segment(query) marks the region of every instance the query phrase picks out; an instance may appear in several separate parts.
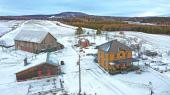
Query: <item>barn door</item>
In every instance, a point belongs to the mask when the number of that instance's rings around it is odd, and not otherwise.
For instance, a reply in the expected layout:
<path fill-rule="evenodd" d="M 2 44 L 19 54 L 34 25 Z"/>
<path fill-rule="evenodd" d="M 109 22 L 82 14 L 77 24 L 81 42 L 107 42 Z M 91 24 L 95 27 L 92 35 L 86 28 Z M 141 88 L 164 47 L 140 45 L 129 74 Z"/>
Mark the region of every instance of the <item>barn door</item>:
<path fill-rule="evenodd" d="M 40 67 L 38 70 L 38 77 L 42 77 L 42 69 Z"/>
<path fill-rule="evenodd" d="M 50 68 L 47 68 L 47 76 L 51 76 L 52 73 L 51 72 Z"/>

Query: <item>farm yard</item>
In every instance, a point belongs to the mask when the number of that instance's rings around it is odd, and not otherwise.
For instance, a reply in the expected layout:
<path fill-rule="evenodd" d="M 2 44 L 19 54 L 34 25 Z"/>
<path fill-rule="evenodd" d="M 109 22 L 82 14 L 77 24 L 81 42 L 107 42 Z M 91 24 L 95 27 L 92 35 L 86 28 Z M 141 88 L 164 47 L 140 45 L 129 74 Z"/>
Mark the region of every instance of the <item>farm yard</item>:
<path fill-rule="evenodd" d="M 55 95 L 51 93 L 56 93 L 56 95 L 60 95 L 62 93 L 67 93 L 70 95 L 76 95 L 79 90 L 79 69 L 78 60 L 80 61 L 81 69 L 81 75 L 82 93 L 88 95 L 150 95 L 151 89 L 154 93 L 154 95 L 170 95 L 170 43 L 170 36 L 162 35 L 148 34 L 140 32 L 124 31 L 119 31 L 115 32 L 109 31 L 102 31 L 102 34 L 98 35 L 95 35 L 95 30 L 84 28 L 82 29 L 86 32 L 81 37 L 77 37 L 75 34 L 77 27 L 66 25 L 59 22 L 54 21 L 36 20 L 30 20 L 26 21 L 1 21 L 0 26 L 6 25 L 6 23 L 11 24 L 1 30 L 8 32 L 3 32 L 4 34 L 0 38 L 0 42 L 3 41 L 1 44 L 0 51 L 1 56 L 0 57 L 0 91 L 2 95 L 39 95 L 39 93 L 44 93 L 41 95 Z M 56 76 L 48 77 L 43 78 L 38 80 L 34 79 L 21 82 L 17 82 L 15 74 L 21 69 L 25 68 L 24 63 L 24 59 L 27 58 L 29 62 L 34 62 L 30 65 L 35 65 L 39 62 L 47 58 L 47 52 L 43 52 L 38 54 L 31 53 L 24 51 L 15 49 L 14 39 L 21 30 L 32 31 L 46 31 L 53 35 L 57 40 L 60 43 L 64 45 L 63 49 L 51 52 L 50 51 L 49 59 L 55 63 L 53 64 L 58 64 L 62 61 L 65 63 L 61 65 L 61 74 Z M 98 46 L 112 40 L 116 40 L 134 49 L 132 55 L 134 58 L 138 58 L 138 61 L 133 63 L 135 66 L 139 66 L 141 72 L 139 73 L 135 71 L 127 72 L 123 72 L 119 74 L 112 75 L 102 68 L 99 64 L 94 61 L 96 57 L 97 51 L 96 46 Z M 91 44 L 86 47 L 81 49 L 84 53 L 79 53 L 81 47 L 76 46 L 80 38 L 87 39 Z M 18 26 L 12 30 L 8 28 L 12 25 L 16 25 L 16 22 Z M 9 48 L 5 48 L 9 46 Z"/>

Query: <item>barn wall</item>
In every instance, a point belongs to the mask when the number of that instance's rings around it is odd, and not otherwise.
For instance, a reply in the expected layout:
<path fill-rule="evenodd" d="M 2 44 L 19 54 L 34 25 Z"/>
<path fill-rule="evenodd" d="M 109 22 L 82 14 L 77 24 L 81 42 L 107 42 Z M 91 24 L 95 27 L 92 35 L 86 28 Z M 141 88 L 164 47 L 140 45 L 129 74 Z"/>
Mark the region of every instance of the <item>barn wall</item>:
<path fill-rule="evenodd" d="M 62 47 L 64 46 L 57 42 L 57 40 L 49 33 L 46 37 L 42 42 L 42 43 L 38 45 L 39 50 L 44 49 L 51 48 L 55 48 L 53 47 L 57 48 L 57 50 L 64 48 Z"/>
<path fill-rule="evenodd" d="M 50 34 L 48 34 L 46 38 L 45 38 L 43 42 L 46 44 L 51 43 L 56 43 L 57 40 Z"/>
<path fill-rule="evenodd" d="M 30 52 L 36 53 L 36 52 L 38 49 L 38 45 L 39 44 L 30 42 L 22 41 L 15 41 L 15 47 L 16 49 Z"/>
<path fill-rule="evenodd" d="M 48 48 L 54 48 L 54 47 L 58 50 L 63 48 L 63 45 L 59 44 L 61 43 L 56 42 L 56 39 L 50 34 L 48 34 L 44 40 L 43 39 L 42 43 L 37 43 L 22 41 L 15 41 L 15 45 L 16 49 L 30 52 L 34 53 L 38 53 L 42 50 L 44 50 Z"/>
<path fill-rule="evenodd" d="M 35 67 L 33 67 L 32 68 L 19 72 L 20 73 L 16 73 L 16 75 L 17 81 L 21 81 L 31 79 L 38 78 L 39 77 L 38 72 L 39 69 L 43 70 L 42 71 L 42 76 L 41 77 L 47 76 L 47 71 L 43 71 L 48 69 L 46 68 L 49 68 L 51 71 L 51 75 L 56 75 L 60 74 L 61 70 L 60 72 L 59 66 L 55 66 L 47 64 L 43 64 Z M 44 69 L 45 68 L 47 69 Z"/>

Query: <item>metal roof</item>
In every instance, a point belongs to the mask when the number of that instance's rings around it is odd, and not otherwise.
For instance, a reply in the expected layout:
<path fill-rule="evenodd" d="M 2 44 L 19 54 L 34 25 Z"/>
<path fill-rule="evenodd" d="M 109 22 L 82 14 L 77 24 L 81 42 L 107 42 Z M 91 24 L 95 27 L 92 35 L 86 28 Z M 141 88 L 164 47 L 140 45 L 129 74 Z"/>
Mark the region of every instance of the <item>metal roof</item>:
<path fill-rule="evenodd" d="M 24 71 L 33 67 L 40 66 L 38 65 L 44 64 L 48 64 L 52 65 L 57 66 L 59 65 L 58 60 L 55 59 L 55 61 L 52 57 L 51 59 L 52 55 L 51 57 L 50 54 L 46 53 L 42 53 L 44 54 L 41 54 L 37 56 L 36 57 L 36 58 L 32 60 L 31 58 L 26 61 L 29 63 L 29 64 L 25 66 L 24 67 L 24 63 L 23 62 L 23 67 L 17 70 L 16 73 L 18 73 Z"/>
<path fill-rule="evenodd" d="M 121 43 L 116 40 L 111 40 L 113 41 L 110 41 L 101 45 L 100 44 L 97 48 L 104 51 L 105 52 L 112 52 L 116 54 L 116 53 L 120 51 L 120 49 L 132 51 L 132 49 L 124 44 Z"/>
<path fill-rule="evenodd" d="M 41 43 L 45 38 L 48 34 L 48 32 L 44 31 L 40 31 L 26 30 L 22 30 L 21 32 L 17 34 L 17 35 L 14 39 L 14 40 L 21 41 L 33 42 L 37 43 Z"/>

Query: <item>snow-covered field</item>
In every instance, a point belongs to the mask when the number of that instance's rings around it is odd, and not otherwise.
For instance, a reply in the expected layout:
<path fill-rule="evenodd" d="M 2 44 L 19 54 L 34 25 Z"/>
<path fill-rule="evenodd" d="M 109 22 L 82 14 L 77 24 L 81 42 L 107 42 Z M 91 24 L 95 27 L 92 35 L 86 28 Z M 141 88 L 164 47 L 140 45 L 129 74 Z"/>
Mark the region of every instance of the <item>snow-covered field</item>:
<path fill-rule="evenodd" d="M 9 32 L 16 27 L 20 25 L 18 24 L 20 24 L 24 21 L 18 21 L 14 20 L 10 21 L 5 20 L 1 20 L 0 23 L 0 36 L 1 36 Z"/>
<path fill-rule="evenodd" d="M 95 45 L 91 46 L 87 49 L 84 49 L 85 53 L 81 55 L 81 59 L 80 65 L 81 63 L 82 83 L 82 93 L 90 94 L 93 95 L 97 94 L 98 95 L 150 95 L 150 90 L 151 86 L 154 92 L 154 95 L 170 95 L 170 71 L 166 70 L 168 71 L 161 73 L 158 72 L 162 69 L 164 70 L 170 68 L 170 54 L 167 53 L 170 51 L 170 36 L 162 35 L 157 35 L 149 34 L 138 32 L 125 32 L 124 36 L 119 35 L 119 32 L 109 32 L 107 38 L 105 34 L 100 36 L 92 37 L 94 36 L 87 36 L 86 38 L 90 40 L 90 42 L 95 43 L 99 45 L 113 39 L 117 39 L 127 43 L 142 43 L 141 50 L 142 51 L 146 50 L 150 50 L 158 52 L 159 56 L 153 57 L 147 57 L 147 60 L 140 60 L 139 65 L 144 68 L 144 63 L 152 63 L 149 67 L 144 69 L 141 74 L 137 74 L 134 72 L 130 72 L 127 74 L 110 75 L 106 72 L 101 69 L 94 61 L 94 56 L 86 56 L 86 54 L 93 54 L 97 52 Z M 66 91 L 71 94 L 78 93 L 79 87 L 78 83 L 79 83 L 78 79 L 79 77 L 77 61 L 78 61 L 78 48 L 74 47 L 74 46 L 78 39 L 74 35 L 76 27 L 69 26 L 58 22 L 45 21 L 33 20 L 28 21 L 24 21 L 19 27 L 14 30 L 2 36 L 0 40 L 4 40 L 8 45 L 14 45 L 14 39 L 17 34 L 18 33 L 23 30 L 43 30 L 49 32 L 56 37 L 58 41 L 66 47 L 64 49 L 56 52 L 53 52 L 49 55 L 52 59 L 60 61 L 62 60 L 66 63 L 61 67 L 64 74 L 57 77 L 55 77 L 59 85 L 59 79 L 62 79 L 64 82 L 64 87 Z M 38 91 L 52 89 L 52 88 L 49 82 L 47 87 L 42 87 L 43 84 L 47 84 L 46 80 L 53 80 L 54 78 L 37 80 L 33 80 L 24 82 L 16 82 L 15 74 L 18 70 L 23 68 L 23 59 L 28 56 L 28 59 L 33 61 L 38 58 L 33 56 L 42 56 L 47 54 L 40 54 L 38 55 L 18 50 L 14 50 L 13 48 L 7 49 L 0 49 L 0 83 L 0 95 L 27 95 L 29 85 L 33 85 L 33 90 L 31 90 L 32 93 Z M 89 29 L 84 29 L 89 32 L 93 32 L 93 30 Z M 152 70 L 155 68 L 159 68 L 159 71 Z M 152 82 L 153 85 L 149 85 L 149 82 Z M 163 63 L 167 65 L 159 65 Z M 61 87 L 57 84 L 57 88 Z"/>
<path fill-rule="evenodd" d="M 4 21 L 0 21 L 0 36 L 1 37 L 0 40 L 0 45 L 11 46 L 9 45 L 13 44 L 13 38 L 14 40 L 13 36 L 17 33 L 14 31 L 19 31 L 17 27 L 21 27 L 25 21 L 21 21 L 11 20 L 13 21 L 2 20 Z M 1 36 L 6 35 L 5 34 L 9 35 L 8 36 L 2 37 Z"/>

